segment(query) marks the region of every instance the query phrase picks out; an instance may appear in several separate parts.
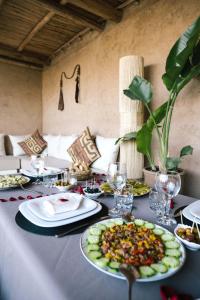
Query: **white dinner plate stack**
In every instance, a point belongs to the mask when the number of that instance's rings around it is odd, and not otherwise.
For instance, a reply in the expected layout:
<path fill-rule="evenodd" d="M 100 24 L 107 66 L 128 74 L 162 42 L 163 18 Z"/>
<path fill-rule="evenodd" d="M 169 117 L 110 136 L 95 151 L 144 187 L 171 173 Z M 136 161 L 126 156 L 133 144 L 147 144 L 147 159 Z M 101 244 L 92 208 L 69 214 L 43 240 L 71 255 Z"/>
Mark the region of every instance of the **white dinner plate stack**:
<path fill-rule="evenodd" d="M 81 195 L 73 193 L 60 193 L 52 195 L 38 198 L 30 200 L 24 202 L 19 206 L 19 210 L 23 215 L 27 219 L 32 223 L 38 226 L 43 227 L 55 227 L 73 223 L 81 220 L 91 216 L 97 213 L 101 210 L 102 206 L 98 203 Z M 58 211 L 54 214 L 50 214 L 47 208 L 46 204 L 50 204 L 49 203 L 57 206 L 58 210 L 61 206 L 62 210 Z M 78 201 L 78 207 L 75 206 Z M 65 202 L 66 204 L 66 211 L 65 208 Z M 60 202 L 60 207 L 58 206 Z"/>
<path fill-rule="evenodd" d="M 196 201 L 187 206 L 183 211 L 183 213 L 182 211 L 184 217 L 193 222 L 194 221 L 198 224 L 200 224 L 200 200 Z"/>

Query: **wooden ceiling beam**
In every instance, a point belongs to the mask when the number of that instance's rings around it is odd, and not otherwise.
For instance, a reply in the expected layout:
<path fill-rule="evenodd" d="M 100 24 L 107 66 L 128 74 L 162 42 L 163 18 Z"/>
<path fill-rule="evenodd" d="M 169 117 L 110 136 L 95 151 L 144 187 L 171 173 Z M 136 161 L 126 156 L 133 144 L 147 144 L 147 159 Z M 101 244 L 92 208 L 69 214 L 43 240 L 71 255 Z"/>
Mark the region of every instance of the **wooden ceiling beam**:
<path fill-rule="evenodd" d="M 92 0 L 61 0 L 60 4 L 63 5 L 69 3 L 74 5 L 89 12 L 101 17 L 106 20 L 111 20 L 115 22 L 120 22 L 122 17 L 122 11 L 114 8 L 105 1 L 99 0 L 96 1 Z"/>
<path fill-rule="evenodd" d="M 7 59 L 12 60 L 18 62 L 20 62 L 35 66 L 40 67 L 51 64 L 48 57 L 43 55 L 39 55 L 35 53 L 27 51 L 19 52 L 15 49 L 7 46 L 3 44 L 0 44 L 0 58 L 3 59 Z"/>
<path fill-rule="evenodd" d="M 64 6 L 53 0 L 33 0 L 36 2 L 40 4 L 43 8 L 53 12 L 56 14 L 61 16 L 67 18 L 76 24 L 82 25 L 82 26 L 91 28 L 96 30 L 101 31 L 104 29 L 105 25 L 106 24 L 100 24 L 96 21 L 92 20 L 85 16 L 81 16 L 79 15 L 71 9 L 68 8 Z"/>
<path fill-rule="evenodd" d="M 25 38 L 20 44 L 17 50 L 20 52 L 25 48 L 25 47 L 37 33 L 41 29 L 42 29 L 45 24 L 49 22 L 49 21 L 55 14 L 55 13 L 51 11 L 52 12 L 48 12 L 33 28 Z"/>

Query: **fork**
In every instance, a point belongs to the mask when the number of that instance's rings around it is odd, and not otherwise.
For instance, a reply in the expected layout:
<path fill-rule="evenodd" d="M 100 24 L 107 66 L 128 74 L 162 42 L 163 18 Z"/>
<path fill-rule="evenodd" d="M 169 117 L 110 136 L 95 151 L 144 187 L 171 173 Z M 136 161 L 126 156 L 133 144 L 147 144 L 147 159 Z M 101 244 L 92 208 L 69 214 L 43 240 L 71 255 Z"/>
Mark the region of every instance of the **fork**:
<path fill-rule="evenodd" d="M 128 265 L 124 264 L 121 264 L 119 268 L 120 272 L 126 277 L 128 284 L 128 300 L 130 300 L 132 299 L 131 295 L 132 297 L 132 286 L 135 281 L 140 277 L 139 273 L 135 267 L 133 266 Z"/>

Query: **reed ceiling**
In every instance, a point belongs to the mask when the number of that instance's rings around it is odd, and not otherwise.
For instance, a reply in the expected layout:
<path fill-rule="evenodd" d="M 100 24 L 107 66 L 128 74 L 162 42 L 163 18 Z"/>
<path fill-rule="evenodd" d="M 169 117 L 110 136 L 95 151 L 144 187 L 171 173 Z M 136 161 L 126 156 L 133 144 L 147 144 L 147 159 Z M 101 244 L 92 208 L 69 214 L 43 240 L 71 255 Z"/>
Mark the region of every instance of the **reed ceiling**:
<path fill-rule="evenodd" d="M 12 61 L 17 63 L 21 63 L 40 68 L 51 63 L 52 58 L 59 54 L 59 51 L 70 45 L 74 41 L 81 36 L 92 30 L 103 31 L 108 20 L 117 23 L 121 21 L 123 7 L 137 1 L 138 0 L 49 0 L 0 0 L 0 60 Z"/>

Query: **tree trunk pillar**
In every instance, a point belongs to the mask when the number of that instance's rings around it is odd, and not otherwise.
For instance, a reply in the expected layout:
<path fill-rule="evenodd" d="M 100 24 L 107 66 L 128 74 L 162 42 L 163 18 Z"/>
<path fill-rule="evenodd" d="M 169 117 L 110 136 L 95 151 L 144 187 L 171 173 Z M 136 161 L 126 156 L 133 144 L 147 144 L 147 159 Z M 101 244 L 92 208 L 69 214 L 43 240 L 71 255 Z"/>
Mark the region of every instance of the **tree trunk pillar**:
<path fill-rule="evenodd" d="M 120 136 L 121 136 L 132 131 L 136 131 L 140 129 L 143 123 L 144 113 L 144 109 L 143 104 L 139 101 L 131 100 L 126 96 L 124 95 L 123 90 L 128 88 L 134 76 L 138 75 L 143 77 L 144 73 L 144 59 L 140 56 L 125 56 L 120 59 L 119 68 L 119 102 L 120 124 Z M 129 142 L 125 142 L 120 145 L 120 163 L 126 163 L 127 167 L 127 172 L 128 178 L 134 178 L 134 179 L 142 177 L 142 171 L 144 164 L 144 160 L 143 155 L 137 152 L 136 144 L 133 140 Z"/>

